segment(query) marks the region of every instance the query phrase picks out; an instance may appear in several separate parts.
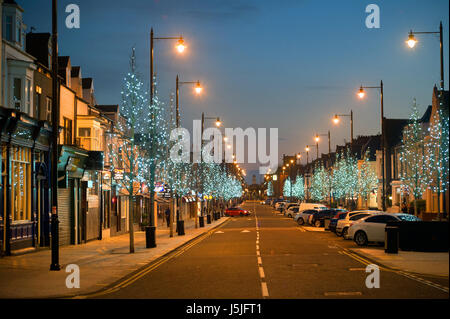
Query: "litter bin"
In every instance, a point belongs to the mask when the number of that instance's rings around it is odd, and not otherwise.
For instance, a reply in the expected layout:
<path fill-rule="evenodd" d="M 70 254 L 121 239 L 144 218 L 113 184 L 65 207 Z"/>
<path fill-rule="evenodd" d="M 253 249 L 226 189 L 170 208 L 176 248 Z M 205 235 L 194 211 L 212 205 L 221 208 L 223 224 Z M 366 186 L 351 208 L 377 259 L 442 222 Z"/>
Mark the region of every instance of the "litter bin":
<path fill-rule="evenodd" d="M 209 213 L 207 216 L 207 224 L 211 224 L 211 216 Z"/>
<path fill-rule="evenodd" d="M 178 220 L 177 223 L 177 232 L 179 236 L 184 235 L 185 235 L 184 224 L 184 220 Z"/>
<path fill-rule="evenodd" d="M 204 227 L 204 216 L 199 216 L 199 227 Z"/>
<path fill-rule="evenodd" d="M 398 253 L 399 245 L 399 230 L 398 226 L 386 226 L 385 231 L 385 253 L 396 254 Z"/>
<path fill-rule="evenodd" d="M 329 230 L 330 220 L 329 218 L 325 218 L 324 221 L 324 230 Z"/>

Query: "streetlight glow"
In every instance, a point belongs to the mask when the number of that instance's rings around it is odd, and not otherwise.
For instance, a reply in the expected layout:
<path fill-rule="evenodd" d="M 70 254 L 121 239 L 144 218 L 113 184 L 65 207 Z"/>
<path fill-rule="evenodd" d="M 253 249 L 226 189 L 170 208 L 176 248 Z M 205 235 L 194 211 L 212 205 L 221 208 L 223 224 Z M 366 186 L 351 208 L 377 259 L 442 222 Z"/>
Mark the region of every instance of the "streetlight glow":
<path fill-rule="evenodd" d="M 219 127 L 220 127 L 222 123 L 221 124 L 220 118 L 217 118 L 216 121 L 216 126 Z"/>
<path fill-rule="evenodd" d="M 339 122 L 339 118 L 336 114 L 333 119 L 333 122 L 336 124 L 340 123 Z"/>
<path fill-rule="evenodd" d="M 409 40 L 405 41 L 410 48 L 413 48 L 416 44 L 418 42 L 415 38 L 413 33 L 412 32 L 411 30 L 408 37 L 408 39 Z"/>
<path fill-rule="evenodd" d="M 186 47 L 184 43 L 184 41 L 182 37 L 181 36 L 177 43 L 176 47 L 179 53 L 183 53 Z"/>
<path fill-rule="evenodd" d="M 201 93 L 203 89 L 199 81 L 198 81 L 196 85 L 195 90 L 196 94 L 200 94 Z"/>
<path fill-rule="evenodd" d="M 305 148 L 306 152 L 309 152 L 310 148 L 309 150 L 309 146 L 308 146 Z"/>
<path fill-rule="evenodd" d="M 320 139 L 318 135 L 315 136 L 315 141 L 318 142 L 320 141 Z"/>
<path fill-rule="evenodd" d="M 361 85 L 359 92 L 357 93 L 360 99 L 364 98 L 365 94 L 363 87 Z"/>
<path fill-rule="evenodd" d="M 300 159 L 301 158 L 301 154 L 299 154 L 301 153 L 297 154 L 297 159 Z"/>

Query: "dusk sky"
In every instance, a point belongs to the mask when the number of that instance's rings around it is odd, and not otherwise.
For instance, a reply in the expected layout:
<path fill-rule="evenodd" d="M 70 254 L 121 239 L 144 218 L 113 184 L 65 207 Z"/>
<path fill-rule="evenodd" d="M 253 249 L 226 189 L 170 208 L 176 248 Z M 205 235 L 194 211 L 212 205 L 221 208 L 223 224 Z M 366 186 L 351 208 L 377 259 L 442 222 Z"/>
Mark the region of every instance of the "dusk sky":
<path fill-rule="evenodd" d="M 72 64 L 81 66 L 83 77 L 93 77 L 97 102 L 101 104 L 120 104 L 122 81 L 129 68 L 129 57 L 132 47 L 136 46 L 138 68 L 145 82 L 149 82 L 149 32 L 152 25 L 157 37 L 176 36 L 182 34 L 188 47 L 182 56 L 174 51 L 175 42 L 157 41 L 155 45 L 155 60 L 160 98 L 167 102 L 175 87 L 175 78 L 178 73 L 181 81 L 201 81 L 205 89 L 203 97 L 194 96 L 192 87 L 184 86 L 181 90 L 182 125 L 191 130 L 193 118 L 199 119 L 203 111 L 209 116 L 220 116 L 226 127 L 279 127 L 279 155 L 295 153 L 314 143 L 313 134 L 331 131 L 332 147 L 349 139 L 349 122 L 345 118 L 339 126 L 332 125 L 331 118 L 335 113 L 348 113 L 353 109 L 355 118 L 355 137 L 360 134 L 377 134 L 380 130 L 379 92 L 370 89 L 365 100 L 357 99 L 356 93 L 360 85 L 377 86 L 382 79 L 385 86 L 385 116 L 389 118 L 408 118 L 412 101 L 416 97 L 421 114 L 431 102 L 433 86 L 439 84 L 439 35 L 417 35 L 419 42 L 412 51 L 405 44 L 409 31 L 437 31 L 441 20 L 444 26 L 445 88 L 448 89 L 448 19 L 449 4 L 447 0 L 389 1 L 316 1 L 286 0 L 275 1 L 257 0 L 193 0 L 189 1 L 161 0 L 117 0 L 75 1 L 59 1 L 60 55 L 70 55 Z M 34 26 L 36 32 L 51 32 L 51 1 L 16 0 L 25 10 L 24 20 L 29 29 Z M 81 13 L 81 28 L 69 30 L 64 27 L 65 7 L 72 2 L 80 6 Z M 381 29 L 367 29 L 365 7 L 371 3 L 377 4 L 381 11 Z M 327 153 L 327 143 L 324 138 L 320 145 L 320 151 Z"/>

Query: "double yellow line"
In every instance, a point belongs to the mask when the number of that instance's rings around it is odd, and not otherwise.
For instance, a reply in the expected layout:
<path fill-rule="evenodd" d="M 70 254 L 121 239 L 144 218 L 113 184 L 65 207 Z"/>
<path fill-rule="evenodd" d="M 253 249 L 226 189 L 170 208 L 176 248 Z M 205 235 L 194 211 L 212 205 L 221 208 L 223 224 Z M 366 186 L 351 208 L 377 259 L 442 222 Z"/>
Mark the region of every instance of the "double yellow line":
<path fill-rule="evenodd" d="M 230 221 L 228 220 L 221 224 L 222 225 L 217 226 L 185 244 L 168 253 L 157 260 L 126 279 L 105 290 L 90 294 L 82 295 L 73 297 L 73 299 L 80 299 L 96 297 L 104 295 L 113 293 L 130 285 L 143 277 L 161 265 L 174 258 L 180 255 L 192 247 L 208 237 L 219 228 L 220 228 L 227 224 Z"/>

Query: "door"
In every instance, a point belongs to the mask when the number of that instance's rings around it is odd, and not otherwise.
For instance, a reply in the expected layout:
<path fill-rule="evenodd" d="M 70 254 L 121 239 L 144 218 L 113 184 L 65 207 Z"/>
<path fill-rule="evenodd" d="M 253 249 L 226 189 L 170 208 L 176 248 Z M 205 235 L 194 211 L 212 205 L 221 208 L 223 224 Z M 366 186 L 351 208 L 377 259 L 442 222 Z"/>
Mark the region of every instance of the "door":
<path fill-rule="evenodd" d="M 81 240 L 82 242 L 86 242 L 87 238 L 87 213 L 88 209 L 87 194 L 87 182 L 85 181 L 81 181 L 80 198 L 80 232 Z"/>

